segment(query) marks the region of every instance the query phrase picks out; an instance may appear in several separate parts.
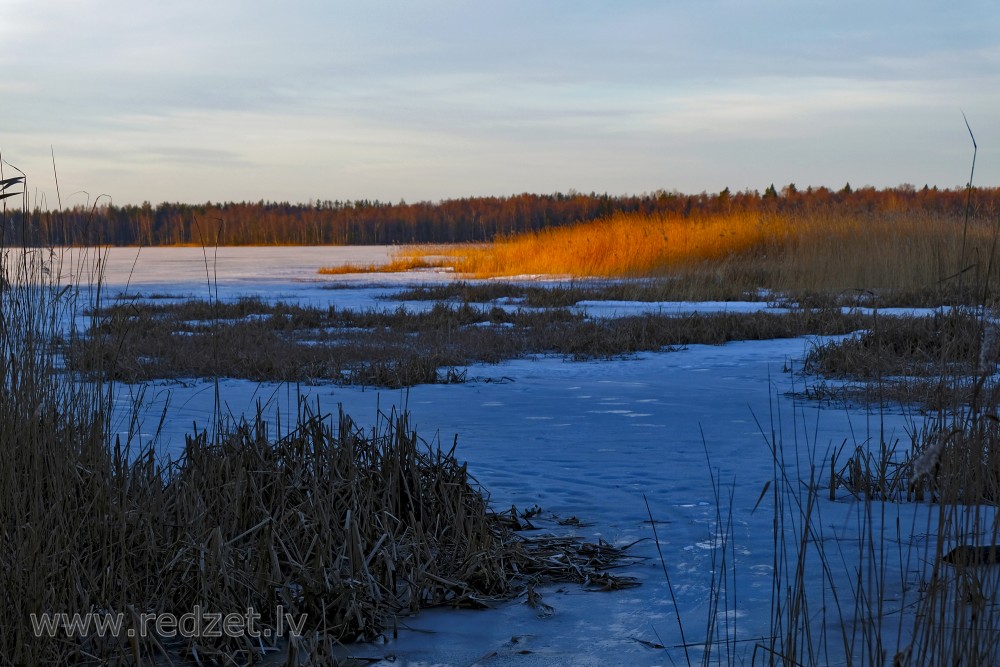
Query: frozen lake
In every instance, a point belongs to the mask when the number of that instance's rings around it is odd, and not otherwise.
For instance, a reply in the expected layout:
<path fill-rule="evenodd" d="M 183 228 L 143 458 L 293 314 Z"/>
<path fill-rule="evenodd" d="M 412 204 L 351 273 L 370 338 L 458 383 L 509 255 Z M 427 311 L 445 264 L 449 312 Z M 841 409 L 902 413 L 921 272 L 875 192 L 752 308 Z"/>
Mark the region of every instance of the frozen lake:
<path fill-rule="evenodd" d="M 816 340 L 801 338 L 701 346 L 610 361 L 569 362 L 560 358 L 538 357 L 469 368 L 467 384 L 417 386 L 405 392 L 325 385 L 292 386 L 221 378 L 218 385 L 225 413 L 251 412 L 257 402 L 288 415 L 300 393 L 333 412 L 339 403 L 361 425 L 373 421 L 377 409 L 409 407 L 412 424 L 425 439 L 458 440 L 457 456 L 490 493 L 496 508 L 530 507 L 593 524 L 576 532 L 589 540 L 603 539 L 618 545 L 636 543 L 631 552 L 649 560 L 624 572 L 644 581 L 640 588 L 612 593 L 588 592 L 569 584 L 541 590 L 555 614 L 543 619 L 520 599 L 485 612 L 434 610 L 406 620 L 399 638 L 383 644 L 351 646 L 348 653 L 384 659 L 386 665 L 682 664 L 686 660 L 676 615 L 680 614 L 688 643 L 703 643 L 714 579 L 727 579 L 711 662 L 750 664 L 755 645 L 769 636 L 774 558 L 774 504 L 769 494 L 757 503 L 776 471 L 768 440 L 777 433 L 790 474 L 807 476 L 810 464 L 824 465 L 833 449 L 878 443 L 881 435 L 905 449 L 916 418 L 900 411 L 879 415 L 860 408 L 827 408 L 792 398 L 805 380 L 792 370 Z M 108 295 L 127 294 L 150 298 L 251 296 L 336 307 L 396 307 L 378 297 L 410 283 L 455 279 L 445 272 L 320 277 L 318 267 L 346 262 L 367 263 L 385 260 L 392 248 L 222 248 L 205 252 L 197 248 L 111 249 L 100 261 Z M 884 547 L 900 554 L 888 566 L 895 609 L 885 617 L 905 644 L 909 611 L 928 565 L 922 557 L 933 518 L 928 505 L 880 505 L 874 522 L 894 528 Z M 207 426 L 215 410 L 215 383 L 194 379 L 120 388 L 121 407 L 142 394 L 145 419 L 139 438 L 148 439 L 165 406 L 167 418 L 157 449 L 177 453 L 192 422 Z M 842 494 L 836 502 L 821 502 L 816 517 L 835 560 L 857 561 L 860 504 Z M 669 311 L 763 308 L 765 304 L 593 304 L 583 306 L 602 316 L 651 308 Z M 653 540 L 646 502 L 648 498 L 678 603 L 674 608 Z M 820 596 L 830 582 L 817 567 L 809 584 Z M 846 664 L 843 646 L 837 646 L 826 664 Z M 848 567 L 837 584 L 850 592 L 853 577 Z M 97 268 L 81 254 L 73 270 Z M 728 535 L 726 569 L 721 564 L 723 535 Z M 688 647 L 688 658 L 701 662 L 701 648 Z M 856 623 L 831 613 L 830 623 Z"/>

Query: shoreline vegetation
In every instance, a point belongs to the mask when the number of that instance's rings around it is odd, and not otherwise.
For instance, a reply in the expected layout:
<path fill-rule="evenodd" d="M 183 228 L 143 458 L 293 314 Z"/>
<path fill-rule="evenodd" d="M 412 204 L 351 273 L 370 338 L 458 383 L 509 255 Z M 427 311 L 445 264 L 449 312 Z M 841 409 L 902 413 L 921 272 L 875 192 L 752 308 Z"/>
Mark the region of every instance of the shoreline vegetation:
<path fill-rule="evenodd" d="M 501 238 L 487 244 L 444 246 L 411 246 L 399 249 L 387 265 L 324 267 L 319 273 L 402 271 L 413 268 L 444 268 L 466 279 L 528 279 L 548 276 L 609 279 L 649 285 L 657 282 L 662 300 L 751 300 L 778 294 L 790 300 L 814 299 L 865 300 L 873 302 L 917 306 L 980 302 L 995 298 L 988 286 L 1000 283 L 1000 263 L 989 261 L 998 239 L 996 216 L 964 219 L 922 211 L 869 213 L 858 216 L 826 211 L 791 214 L 725 214 L 691 221 L 664 215 L 618 214 L 593 222 Z"/>

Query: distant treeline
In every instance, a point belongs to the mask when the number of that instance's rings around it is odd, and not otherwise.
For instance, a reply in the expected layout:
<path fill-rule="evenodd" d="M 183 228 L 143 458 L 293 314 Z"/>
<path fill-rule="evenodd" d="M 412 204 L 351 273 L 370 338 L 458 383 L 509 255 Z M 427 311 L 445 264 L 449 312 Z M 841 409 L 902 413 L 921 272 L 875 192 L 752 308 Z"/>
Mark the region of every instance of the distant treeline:
<path fill-rule="evenodd" d="M 665 191 L 629 196 L 575 193 L 543 195 L 525 194 L 503 197 L 476 197 L 430 202 L 392 204 L 376 201 L 318 201 L 307 204 L 268 201 L 217 204 L 103 205 L 54 211 L 34 210 L 26 216 L 19 210 L 6 211 L 2 243 L 40 245 L 343 245 L 482 242 L 506 235 L 592 220 L 618 213 L 667 213 L 694 219 L 719 213 L 748 212 L 794 213 L 833 208 L 863 214 L 867 212 L 920 210 L 948 216 L 964 216 L 968 194 L 966 189 L 917 188 L 907 185 L 884 189 L 844 187 L 835 191 L 824 187 L 799 189 L 792 183 L 778 190 L 772 185 L 764 191 L 721 192 L 690 195 Z M 1000 209 L 1000 188 L 975 188 L 972 199 L 974 215 L 995 215 Z"/>

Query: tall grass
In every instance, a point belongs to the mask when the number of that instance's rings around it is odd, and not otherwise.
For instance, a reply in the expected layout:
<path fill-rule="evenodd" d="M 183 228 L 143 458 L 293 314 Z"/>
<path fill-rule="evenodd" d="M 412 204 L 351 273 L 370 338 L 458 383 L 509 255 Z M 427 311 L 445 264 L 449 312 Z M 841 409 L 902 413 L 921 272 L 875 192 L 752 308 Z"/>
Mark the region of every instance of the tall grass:
<path fill-rule="evenodd" d="M 108 397 L 102 382 L 79 382 L 61 373 L 60 345 L 75 335 L 66 325 L 76 315 L 76 293 L 59 285 L 59 258 L 46 248 L 10 247 L 0 243 L 0 375 L 3 387 L 0 397 L 0 434 L 5 451 L 0 458 L 0 524 L 4 531 L 0 548 L 0 586 L 5 591 L 0 624 L 0 664 L 45 664 L 52 655 L 50 646 L 32 635 L 28 614 L 58 607 L 77 610 L 91 608 L 95 601 L 113 599 L 118 592 L 121 558 L 116 546 L 124 536 L 120 519 L 127 508 L 120 504 L 121 469 L 115 467 L 108 444 Z M 82 572 L 78 555 L 85 554 L 95 565 Z M 78 586 L 82 578 L 88 580 L 85 589 Z"/>
<path fill-rule="evenodd" d="M 864 335 L 826 345 L 812 358 L 824 372 L 848 374 L 871 385 L 871 394 L 884 401 L 887 382 L 921 383 L 920 377 L 932 377 L 935 388 L 930 413 L 910 435 L 909 453 L 881 433 L 876 443 L 857 446 L 846 467 L 838 469 L 836 453 L 831 459 L 829 495 L 835 501 L 838 488 L 847 488 L 855 502 L 859 540 L 856 551 L 839 543 L 835 554 L 824 538 L 818 462 L 814 461 L 803 487 L 801 477 L 789 476 L 778 436 L 770 438 L 775 456 L 776 556 L 772 642 L 762 647 L 769 665 L 826 665 L 831 644 L 841 642 L 846 664 L 907 666 L 928 665 L 994 665 L 1000 663 L 1000 616 L 995 602 L 1000 591 L 1000 420 L 997 415 L 1000 393 L 996 380 L 995 328 L 990 311 L 1000 220 L 971 219 L 972 184 L 970 179 L 967 217 L 942 230 L 931 224 L 913 232 L 913 243 L 894 242 L 882 248 L 890 267 L 906 270 L 897 261 L 908 253 L 926 269 L 937 258 L 938 283 L 957 278 L 959 300 L 969 295 L 974 308 L 963 307 L 921 320 L 899 320 L 888 326 L 878 318 Z M 915 518 L 905 539 L 898 505 L 913 500 L 931 503 L 911 515 L 927 517 L 922 527 Z M 847 566 L 854 577 L 846 589 L 834 576 L 837 566 Z M 826 581 L 823 591 L 810 590 L 806 577 L 814 571 Z M 921 248 L 925 240 L 937 237 L 941 247 L 937 255 Z M 932 277 L 913 268 L 911 280 Z"/>
<path fill-rule="evenodd" d="M 425 269 L 432 269 L 445 267 L 449 264 L 444 258 L 413 255 L 400 254 L 383 263 L 363 264 L 355 264 L 351 263 L 322 267 L 317 272 L 322 275 L 344 275 L 356 273 L 394 273 Z M 426 247 L 422 252 L 427 252 Z"/>
<path fill-rule="evenodd" d="M 477 277 L 552 275 L 607 277 L 669 277 L 678 284 L 678 295 L 700 298 L 766 289 L 789 292 L 821 291 L 836 292 L 853 289 L 917 291 L 950 299 L 958 276 L 966 276 L 966 282 L 981 285 L 1000 276 L 1000 266 L 989 261 L 994 235 L 992 220 L 979 216 L 968 221 L 935 212 L 881 210 L 863 214 L 814 209 L 800 212 L 719 214 L 693 220 L 666 214 L 618 214 L 598 221 L 499 239 L 486 245 L 427 250 L 412 248 L 399 251 L 412 262 L 423 253 L 450 256 L 455 271 Z"/>
<path fill-rule="evenodd" d="M 746 213 L 687 220 L 664 214 L 616 214 L 611 217 L 573 227 L 552 229 L 500 239 L 489 245 L 462 247 L 450 253 L 456 260 L 456 270 L 481 277 L 527 274 L 560 274 L 603 277 L 626 276 L 644 276 L 660 274 L 682 265 L 723 258 L 752 251 L 765 252 L 770 245 L 781 242 L 789 233 L 787 220 L 776 216 Z"/>
<path fill-rule="evenodd" d="M 846 466 L 840 469 L 833 455 L 828 478 L 819 459 L 801 465 L 798 452 L 815 446 L 773 428 L 767 439 L 776 463 L 772 491 L 775 512 L 772 636 L 756 648 L 754 664 L 792 666 L 837 664 L 906 667 L 946 665 L 996 665 L 1000 659 L 1000 617 L 995 602 L 1000 592 L 1000 531 L 997 509 L 1000 487 L 1000 428 L 995 412 L 997 394 L 975 396 L 971 405 L 941 408 L 911 435 L 911 451 L 884 432 L 856 445 Z M 830 520 L 831 513 L 843 518 L 847 507 L 848 522 Z"/>

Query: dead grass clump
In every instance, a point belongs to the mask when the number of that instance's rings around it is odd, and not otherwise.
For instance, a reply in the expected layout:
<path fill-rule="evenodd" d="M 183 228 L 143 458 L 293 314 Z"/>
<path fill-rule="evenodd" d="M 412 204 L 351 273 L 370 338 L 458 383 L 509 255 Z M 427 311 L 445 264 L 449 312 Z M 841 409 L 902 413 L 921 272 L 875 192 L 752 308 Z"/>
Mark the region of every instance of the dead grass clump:
<path fill-rule="evenodd" d="M 385 631 L 390 616 L 438 605 L 477 607 L 512 594 L 517 586 L 511 566 L 524 560 L 520 542 L 488 508 L 486 500 L 466 471 L 448 452 L 425 449 L 406 423 L 406 416 L 382 417 L 370 433 L 363 433 L 342 413 L 336 428 L 326 419 L 302 413 L 293 432 L 271 444 L 264 423 L 244 424 L 212 442 L 204 435 L 188 440 L 183 466 L 170 479 L 167 490 L 179 499 L 179 520 L 192 534 L 180 541 L 191 546 L 186 557 L 176 558 L 171 571 L 180 578 L 205 556 L 203 545 L 224 544 L 204 566 L 224 576 L 222 583 L 209 585 L 213 599 L 206 599 L 188 586 L 171 586 L 192 593 L 188 599 L 175 601 L 182 608 L 198 603 L 219 609 L 273 608 L 278 604 L 295 614 L 308 614 L 308 629 L 331 635 L 337 640 L 370 639 Z"/>
<path fill-rule="evenodd" d="M 898 450 L 898 442 L 888 443 L 881 439 L 877 448 L 870 447 L 867 443 L 856 445 L 845 463 L 841 464 L 839 460 L 840 451 L 831 455 L 830 468 L 829 493 L 831 502 L 836 500 L 838 490 L 843 489 L 852 494 L 855 498 L 864 502 L 878 501 L 899 502 L 905 498 L 909 490 L 913 476 L 910 471 L 910 460 Z"/>
<path fill-rule="evenodd" d="M 928 317 L 879 317 L 875 326 L 855 336 L 825 344 L 812 350 L 805 360 L 805 370 L 832 377 L 872 380 L 894 376 L 936 376 L 975 372 L 979 357 L 980 323 L 975 315 L 963 310 L 955 310 L 937 313 Z"/>
<path fill-rule="evenodd" d="M 967 405 L 972 398 L 975 385 L 974 377 L 980 369 L 982 323 L 974 312 L 957 308 L 936 313 L 932 316 L 886 317 L 872 318 L 873 325 L 857 335 L 820 345 L 810 351 L 804 362 L 804 371 L 830 378 L 853 381 L 842 389 L 842 395 L 876 403 L 887 401 L 913 403 L 934 409 Z"/>
<path fill-rule="evenodd" d="M 516 595 L 537 581 L 605 582 L 610 588 L 632 584 L 606 573 L 623 552 L 570 539 L 531 541 L 514 532 L 507 517 L 490 511 L 487 497 L 451 453 L 427 446 L 408 428 L 406 415 L 383 415 L 367 433 L 341 412 L 336 422 L 302 407 L 292 430 L 276 439 L 263 418 L 188 437 L 182 460 L 165 469 L 150 450 L 132 461 L 124 451 L 95 448 L 89 457 L 66 449 L 66 440 L 47 435 L 31 442 L 39 449 L 18 451 L 18 466 L 4 465 L 3 509 L 11 548 L 3 549 L 4 623 L 0 626 L 3 654 L 18 664 L 98 664 L 161 655 L 211 661 L 258 655 L 276 645 L 278 629 L 294 623 L 303 636 L 292 642 L 307 654 L 333 642 L 375 638 L 392 626 L 394 617 L 434 606 L 478 607 Z M 269 631 L 263 643 L 232 636 L 173 637 L 154 633 L 130 643 L 121 641 L 130 628 L 141 635 L 140 613 L 243 612 L 250 608 L 259 613 L 256 631 Z M 29 613 L 121 614 L 122 624 L 115 635 L 102 637 L 93 630 L 74 636 L 35 637 Z M 580 557 L 598 551 L 603 557 Z"/>
<path fill-rule="evenodd" d="M 451 383 L 461 378 L 453 371 L 447 371 L 441 376 L 438 369 L 446 364 L 442 360 L 424 356 L 410 355 L 400 358 L 363 361 L 351 368 L 345 377 L 345 381 L 352 385 L 396 388 L 413 386 L 419 384 Z"/>
<path fill-rule="evenodd" d="M 802 310 L 782 313 L 761 311 L 750 313 L 694 313 L 681 316 L 670 316 L 652 313 L 609 319 L 589 319 L 569 326 L 551 327 L 544 332 L 535 332 L 545 343 L 544 350 L 581 358 L 607 358 L 643 351 L 652 351 L 695 344 L 719 345 L 736 340 L 762 340 L 794 337 L 809 334 L 827 335 L 851 331 L 866 324 L 869 320 L 862 315 L 844 313 L 838 310 Z"/>

